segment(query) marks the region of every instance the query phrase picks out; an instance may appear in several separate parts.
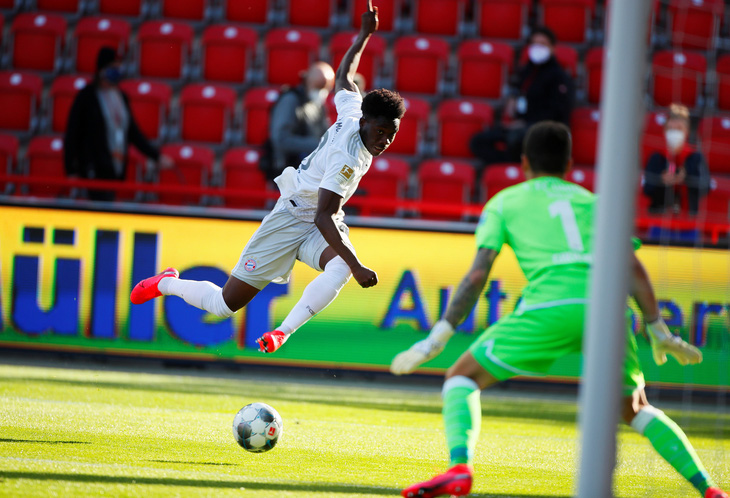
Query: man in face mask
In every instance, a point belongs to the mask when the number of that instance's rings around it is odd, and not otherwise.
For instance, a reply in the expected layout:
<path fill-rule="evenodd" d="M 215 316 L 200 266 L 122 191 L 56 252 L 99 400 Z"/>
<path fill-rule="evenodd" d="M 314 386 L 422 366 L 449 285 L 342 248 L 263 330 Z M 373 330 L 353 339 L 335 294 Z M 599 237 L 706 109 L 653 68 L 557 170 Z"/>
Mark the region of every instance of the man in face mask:
<path fill-rule="evenodd" d="M 502 124 L 476 134 L 470 142 L 471 151 L 487 165 L 498 162 L 519 162 L 522 151 L 522 142 L 528 128 L 537 122 L 549 120 L 569 125 L 574 95 L 574 85 L 572 80 L 559 64 L 554 54 L 556 38 L 550 29 L 543 27 L 535 27 L 531 33 L 525 46 L 526 62 L 511 79 L 509 94 L 502 111 Z"/>
<path fill-rule="evenodd" d="M 687 143 L 690 130 L 689 108 L 678 104 L 672 104 L 664 127 L 665 139 L 665 151 L 655 151 L 649 158 L 645 170 L 644 194 L 650 198 L 650 212 L 659 214 L 667 211 L 680 212 L 683 202 L 683 197 L 686 196 L 686 204 L 690 215 L 697 214 L 700 199 L 708 192 L 710 181 L 707 165 L 701 153 Z"/>
<path fill-rule="evenodd" d="M 284 89 L 271 111 L 270 124 L 270 136 L 267 153 L 269 156 L 263 166 L 266 174 L 272 179 L 280 174 L 286 166 L 296 165 L 316 148 L 321 137 L 330 125 L 325 103 L 328 96 L 334 86 L 335 72 L 328 63 L 319 61 L 313 64 L 302 76 L 302 82 L 296 87 Z"/>
<path fill-rule="evenodd" d="M 123 75 L 120 61 L 114 48 L 102 47 L 97 55 L 97 70 L 91 83 L 79 91 L 74 100 L 69 113 L 64 141 L 65 168 L 68 177 L 76 177 L 123 181 L 126 177 L 128 147 L 131 143 L 146 156 L 160 163 L 161 167 L 171 167 L 173 163 L 172 159 L 166 156 L 161 156 L 157 148 L 150 144 L 138 127 L 131 112 L 127 96 L 121 90 L 118 85 Z M 115 197 L 115 191 L 111 190 L 89 190 L 88 197 L 93 200 L 112 201 Z"/>

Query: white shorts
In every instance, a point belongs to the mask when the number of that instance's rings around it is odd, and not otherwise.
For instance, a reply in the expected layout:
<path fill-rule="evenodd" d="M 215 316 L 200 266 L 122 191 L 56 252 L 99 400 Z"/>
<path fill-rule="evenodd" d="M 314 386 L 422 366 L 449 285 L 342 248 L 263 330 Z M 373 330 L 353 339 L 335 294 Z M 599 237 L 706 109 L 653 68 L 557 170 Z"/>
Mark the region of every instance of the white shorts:
<path fill-rule="evenodd" d="M 263 289 L 269 282 L 284 283 L 289 281 L 295 261 L 299 260 L 318 271 L 324 271 L 319 265 L 321 254 L 329 245 L 314 223 L 302 221 L 291 214 L 286 207 L 284 200 L 280 199 L 274 208 L 264 219 L 245 247 L 238 262 L 230 274 L 235 277 L 259 289 Z M 349 229 L 343 221 L 335 221 L 336 225 L 341 235 L 344 244 L 354 252 L 354 248 L 349 239 Z"/>

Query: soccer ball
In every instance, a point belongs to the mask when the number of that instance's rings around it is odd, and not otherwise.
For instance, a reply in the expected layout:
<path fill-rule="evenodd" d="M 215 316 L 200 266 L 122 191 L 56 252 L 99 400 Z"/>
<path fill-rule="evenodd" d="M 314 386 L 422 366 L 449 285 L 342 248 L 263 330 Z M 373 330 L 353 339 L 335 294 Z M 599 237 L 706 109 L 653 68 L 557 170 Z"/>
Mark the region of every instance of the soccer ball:
<path fill-rule="evenodd" d="M 244 406 L 235 416 L 233 422 L 233 432 L 236 442 L 247 451 L 258 453 L 268 451 L 275 446 L 283 431 L 283 422 L 278 412 L 270 406 L 264 403 L 257 402 Z"/>

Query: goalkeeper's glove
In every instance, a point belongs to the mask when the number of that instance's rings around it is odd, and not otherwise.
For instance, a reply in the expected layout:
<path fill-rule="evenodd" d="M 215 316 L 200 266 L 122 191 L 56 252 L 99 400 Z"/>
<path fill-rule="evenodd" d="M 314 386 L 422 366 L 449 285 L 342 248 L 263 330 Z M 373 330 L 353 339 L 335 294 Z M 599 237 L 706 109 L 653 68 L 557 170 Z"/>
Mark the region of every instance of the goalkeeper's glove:
<path fill-rule="evenodd" d="M 672 355 L 681 365 L 701 363 L 702 359 L 702 354 L 700 350 L 684 341 L 679 337 L 672 334 L 663 319 L 660 317 L 655 321 L 647 324 L 647 331 L 650 338 L 654 360 L 657 365 L 663 365 L 667 360 L 666 354 Z"/>
<path fill-rule="evenodd" d="M 453 327 L 445 320 L 439 320 L 433 327 L 428 337 L 415 343 L 407 350 L 396 355 L 391 364 L 390 370 L 393 374 L 398 375 L 410 374 L 422 364 L 434 358 L 443 351 L 446 344 L 454 332 Z"/>

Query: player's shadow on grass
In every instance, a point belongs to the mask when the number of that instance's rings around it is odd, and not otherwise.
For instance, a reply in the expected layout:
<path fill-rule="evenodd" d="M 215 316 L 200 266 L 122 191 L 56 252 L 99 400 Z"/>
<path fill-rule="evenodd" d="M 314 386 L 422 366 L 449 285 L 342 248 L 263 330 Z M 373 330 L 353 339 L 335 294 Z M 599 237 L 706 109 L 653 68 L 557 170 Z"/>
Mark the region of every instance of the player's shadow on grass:
<path fill-rule="evenodd" d="M 18 439 L 0 438 L 0 443 L 26 443 L 49 444 L 91 444 L 91 442 L 83 441 L 74 441 L 52 440 L 38 440 Z"/>
<path fill-rule="evenodd" d="M 25 479 L 41 481 L 64 481 L 88 483 L 127 485 L 150 485 L 185 486 L 198 488 L 242 489 L 249 490 L 304 492 L 339 493 L 346 496 L 357 493 L 362 494 L 398 496 L 402 492 L 400 488 L 377 487 L 361 485 L 350 485 L 334 483 L 289 483 L 237 481 L 162 478 L 131 476 L 115 476 L 84 474 L 20 472 L 18 471 L 0 471 L 0 477 L 4 479 Z M 563 496 L 532 494 L 470 494 L 474 498 L 569 498 L 569 496 Z"/>

